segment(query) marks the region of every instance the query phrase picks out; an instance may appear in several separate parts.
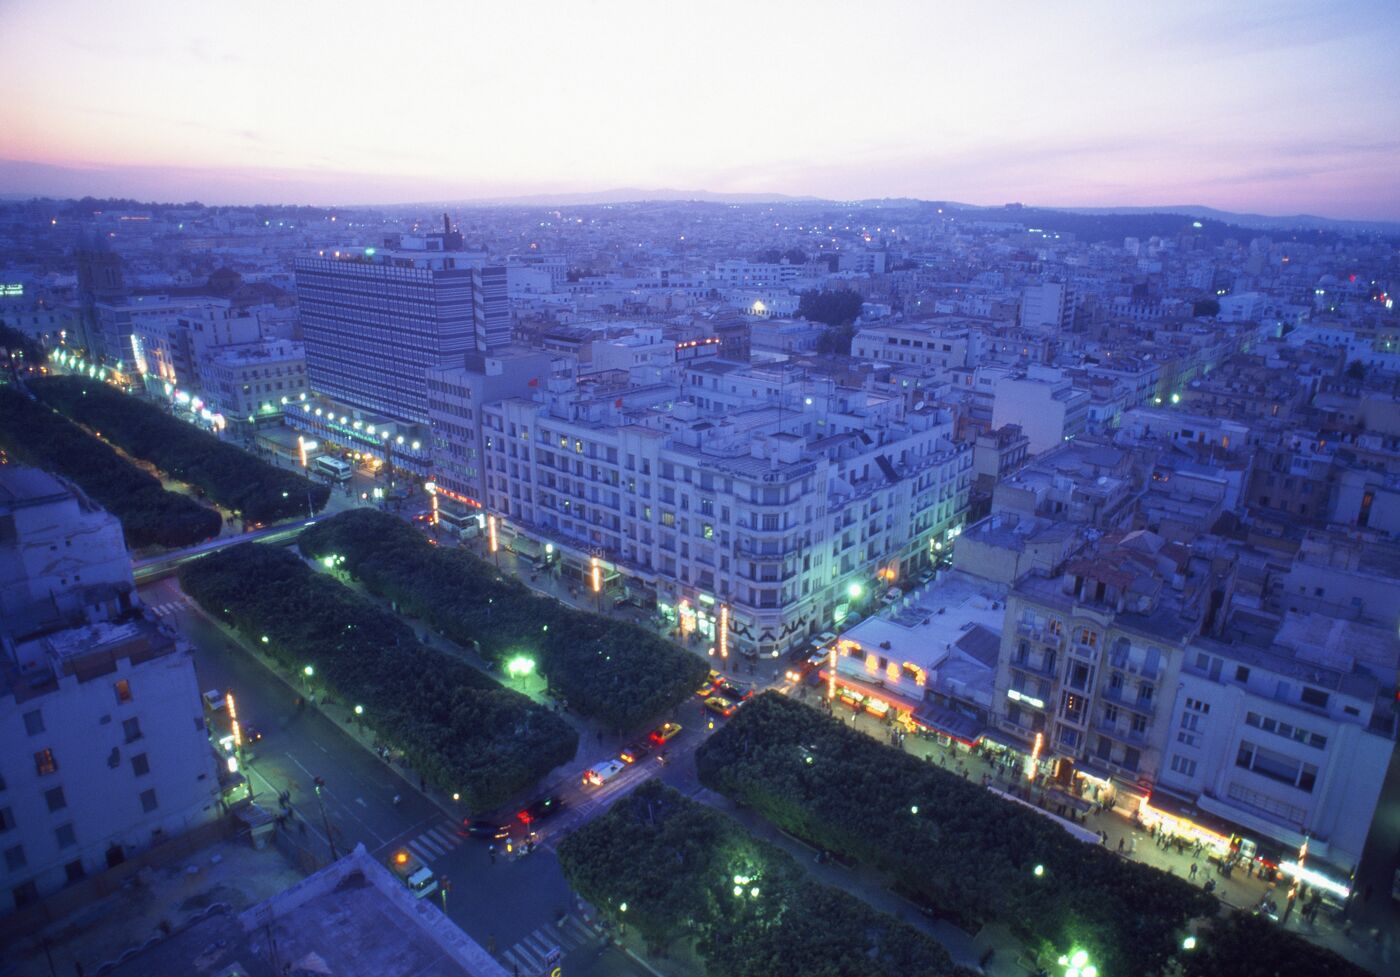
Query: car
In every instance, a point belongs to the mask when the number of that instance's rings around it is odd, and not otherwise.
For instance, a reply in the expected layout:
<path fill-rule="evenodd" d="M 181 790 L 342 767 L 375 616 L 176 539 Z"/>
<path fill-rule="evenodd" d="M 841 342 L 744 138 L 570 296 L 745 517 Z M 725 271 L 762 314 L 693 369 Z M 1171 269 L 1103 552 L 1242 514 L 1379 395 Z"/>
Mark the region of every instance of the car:
<path fill-rule="evenodd" d="M 704 708 L 709 711 L 726 718 L 731 717 L 738 708 L 737 704 L 721 696 L 712 696 L 705 701 Z"/>
<path fill-rule="evenodd" d="M 624 762 L 628 764 L 632 764 L 643 758 L 651 752 L 651 746 L 647 743 L 639 741 L 627 745 L 621 752 L 619 758 Z"/>
<path fill-rule="evenodd" d="M 226 704 L 225 694 L 217 689 L 212 689 L 203 693 L 202 697 L 206 708 L 212 711 L 216 711 L 224 709 Z"/>
<path fill-rule="evenodd" d="M 423 523 L 432 521 L 433 515 L 432 510 L 422 510 L 413 515 L 413 521 Z"/>
<path fill-rule="evenodd" d="M 241 728 L 242 738 L 245 744 L 250 744 L 258 742 L 263 738 L 263 732 L 257 727 L 249 725 L 243 725 Z"/>
<path fill-rule="evenodd" d="M 837 640 L 837 636 L 834 632 L 826 631 L 820 634 L 811 640 L 808 646 L 815 650 L 819 650 Z"/>
<path fill-rule="evenodd" d="M 740 703 L 752 697 L 754 692 L 751 687 L 744 686 L 727 680 L 716 685 L 714 691 L 714 695 L 728 699 L 736 703 Z"/>
<path fill-rule="evenodd" d="M 585 786 L 591 786 L 600 787 L 609 782 L 626 769 L 627 765 L 620 760 L 614 759 L 604 762 L 586 771 L 583 776 L 582 781 Z"/>
<path fill-rule="evenodd" d="M 502 840 L 508 838 L 510 833 L 510 825 L 494 817 L 482 818 L 465 817 L 462 822 L 464 830 L 468 836 L 488 840 Z"/>
<path fill-rule="evenodd" d="M 701 688 L 696 690 L 696 695 L 703 699 L 712 694 L 716 683 L 722 680 L 722 675 L 717 671 L 711 669 Z"/>
<path fill-rule="evenodd" d="M 659 745 L 668 742 L 680 733 L 683 730 L 680 724 L 668 721 L 663 723 L 654 729 L 649 733 L 648 738 L 653 744 Z"/>
<path fill-rule="evenodd" d="M 516 819 L 524 824 L 529 825 L 551 818 L 567 806 L 566 802 L 559 795 L 552 794 L 537 798 L 516 814 Z"/>

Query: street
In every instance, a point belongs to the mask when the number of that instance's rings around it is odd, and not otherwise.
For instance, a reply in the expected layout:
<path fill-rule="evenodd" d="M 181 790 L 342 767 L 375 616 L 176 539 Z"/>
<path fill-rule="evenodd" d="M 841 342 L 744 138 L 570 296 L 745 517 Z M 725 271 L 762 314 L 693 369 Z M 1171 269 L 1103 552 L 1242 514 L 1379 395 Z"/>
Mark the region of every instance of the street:
<path fill-rule="evenodd" d="M 216 625 L 169 578 L 141 586 L 143 601 L 191 642 L 201 688 L 234 692 L 241 722 L 262 732 L 245 767 L 258 803 L 275 812 L 279 793 L 285 790 L 304 830 L 292 829 L 293 838 L 322 860 L 330 855 L 330 841 L 340 853 L 360 843 L 384 861 L 405 847 L 438 875 L 452 881 L 446 909 L 456 924 L 521 974 L 539 973 L 549 948 L 562 950 L 566 973 L 592 977 L 640 977 L 649 971 L 615 946 L 607 946 L 583 920 L 553 852 L 556 840 L 650 776 L 657 775 L 679 789 L 694 793 L 693 755 L 705 724 L 697 701 L 683 707 L 680 720 L 688 730 L 670 746 L 667 766 L 650 757 L 601 788 L 581 788 L 575 775 L 556 790 L 569 807 L 539 828 L 540 843 L 531 854 L 519 854 L 518 841 L 524 830 L 518 823 L 509 854 L 502 842 L 493 856 L 485 840 L 469 837 L 461 829 L 460 818 L 420 791 L 416 776 L 384 761 L 340 727 L 326 712 L 343 719 L 352 714 L 346 703 L 297 708 L 297 698 L 318 690 L 293 688 Z M 579 762 L 555 774 L 616 756 L 615 739 L 588 737 L 581 742 Z M 319 776 L 325 782 L 318 802 L 314 779 Z"/>

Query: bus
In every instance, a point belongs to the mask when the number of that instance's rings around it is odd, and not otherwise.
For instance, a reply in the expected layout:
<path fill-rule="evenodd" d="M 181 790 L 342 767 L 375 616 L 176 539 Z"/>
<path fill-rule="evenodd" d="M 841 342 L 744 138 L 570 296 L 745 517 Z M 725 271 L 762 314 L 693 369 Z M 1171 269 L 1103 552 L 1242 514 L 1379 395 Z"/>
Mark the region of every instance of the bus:
<path fill-rule="evenodd" d="M 337 482 L 344 482 L 349 481 L 352 475 L 352 466 L 346 462 L 328 455 L 323 455 L 318 457 L 313 461 L 312 466 L 317 473 Z"/>

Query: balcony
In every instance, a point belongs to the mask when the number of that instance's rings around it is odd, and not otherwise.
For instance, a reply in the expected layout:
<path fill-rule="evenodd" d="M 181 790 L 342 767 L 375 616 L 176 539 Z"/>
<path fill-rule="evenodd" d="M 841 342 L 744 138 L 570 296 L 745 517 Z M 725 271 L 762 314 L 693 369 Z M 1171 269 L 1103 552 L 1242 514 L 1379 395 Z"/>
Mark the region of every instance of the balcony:
<path fill-rule="evenodd" d="M 1011 668 L 1030 674 L 1055 680 L 1056 676 L 1056 661 L 1052 655 L 1048 662 L 1042 658 L 1038 661 L 1032 656 L 1013 659 L 1010 664 Z"/>
<path fill-rule="evenodd" d="M 1154 716 L 1156 711 L 1154 700 L 1140 701 L 1135 697 L 1129 698 L 1123 689 L 1115 690 L 1110 687 L 1102 687 L 1099 694 L 1103 701 L 1148 716 Z"/>

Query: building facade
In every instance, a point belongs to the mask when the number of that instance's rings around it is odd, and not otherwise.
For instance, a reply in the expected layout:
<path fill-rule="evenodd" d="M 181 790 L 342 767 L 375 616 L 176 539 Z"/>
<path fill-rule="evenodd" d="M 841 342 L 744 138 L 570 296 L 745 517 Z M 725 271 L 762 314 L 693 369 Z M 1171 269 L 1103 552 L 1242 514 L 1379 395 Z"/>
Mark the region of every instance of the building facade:
<path fill-rule="evenodd" d="M 0 565 L 4 574 L 4 611 L 0 621 L 0 789 L 0 914 L 27 905 L 70 883 L 123 861 L 129 855 L 219 814 L 219 783 L 205 727 L 201 700 L 190 651 L 139 607 L 119 523 L 64 483 L 38 470 L 6 466 L 0 469 Z"/>

